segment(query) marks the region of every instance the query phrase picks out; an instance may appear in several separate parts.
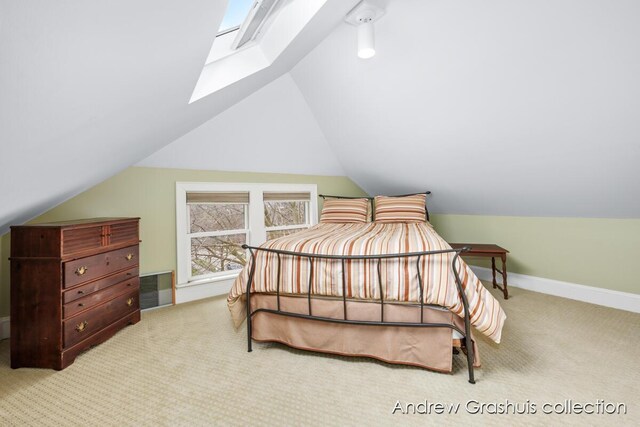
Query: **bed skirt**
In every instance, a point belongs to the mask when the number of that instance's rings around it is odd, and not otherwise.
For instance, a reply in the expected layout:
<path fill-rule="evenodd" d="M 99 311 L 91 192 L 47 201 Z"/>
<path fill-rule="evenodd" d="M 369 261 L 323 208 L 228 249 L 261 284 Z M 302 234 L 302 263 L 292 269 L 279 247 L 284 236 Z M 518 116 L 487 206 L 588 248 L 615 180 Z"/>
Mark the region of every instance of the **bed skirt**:
<path fill-rule="evenodd" d="M 390 363 L 416 366 L 440 372 L 450 373 L 452 369 L 453 345 L 459 345 L 461 340 L 454 339 L 451 328 L 441 328 L 360 325 L 344 324 L 290 317 L 264 312 L 258 312 L 253 316 L 252 329 L 252 338 L 257 341 L 270 342 L 278 342 L 294 348 L 339 355 L 369 357 Z M 399 303 L 384 303 L 384 322 L 420 322 L 420 307 Z M 380 321 L 380 304 L 366 301 L 347 301 L 348 320 Z M 343 299 L 314 297 L 312 301 L 312 315 L 318 316 L 343 319 Z M 446 309 L 436 307 L 424 306 L 424 322 L 453 324 L 464 331 L 464 321 Z M 280 296 L 280 310 L 294 313 L 308 314 L 308 302 L 306 296 Z M 277 297 L 271 294 L 256 293 L 251 295 L 251 311 L 261 308 L 277 309 Z M 474 367 L 480 367 L 480 356 L 474 339 Z"/>

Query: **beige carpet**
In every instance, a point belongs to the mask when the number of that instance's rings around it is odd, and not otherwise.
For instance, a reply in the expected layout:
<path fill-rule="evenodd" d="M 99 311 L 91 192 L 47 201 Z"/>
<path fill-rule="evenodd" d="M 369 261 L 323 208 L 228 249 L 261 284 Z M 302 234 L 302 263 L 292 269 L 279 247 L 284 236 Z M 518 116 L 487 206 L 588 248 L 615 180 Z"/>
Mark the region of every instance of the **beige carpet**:
<path fill-rule="evenodd" d="M 514 289 L 512 298 L 502 304 L 508 315 L 502 344 L 496 346 L 480 338 L 483 367 L 477 371 L 478 384 L 467 384 L 464 356 L 456 356 L 454 375 L 434 373 L 416 368 L 394 366 L 366 359 L 319 355 L 270 344 L 254 344 L 254 353 L 246 353 L 245 330 L 233 331 L 223 297 L 143 313 L 142 323 L 127 328 L 107 342 L 80 356 L 72 366 L 61 372 L 32 369 L 9 369 L 9 341 L 0 341 L 0 425 L 267 425 L 422 425 L 429 423 L 448 425 L 467 423 L 494 425 L 637 425 L 640 415 L 640 315 Z M 566 399 L 584 403 L 602 399 L 608 402 L 621 402 L 627 405 L 627 415 L 543 415 L 540 406 L 546 402 L 562 402 Z M 536 415 L 469 415 L 464 408 L 469 399 L 485 403 L 533 402 L 538 410 Z M 462 403 L 458 415 L 417 414 L 413 415 L 390 414 L 398 399 L 402 403 Z"/>

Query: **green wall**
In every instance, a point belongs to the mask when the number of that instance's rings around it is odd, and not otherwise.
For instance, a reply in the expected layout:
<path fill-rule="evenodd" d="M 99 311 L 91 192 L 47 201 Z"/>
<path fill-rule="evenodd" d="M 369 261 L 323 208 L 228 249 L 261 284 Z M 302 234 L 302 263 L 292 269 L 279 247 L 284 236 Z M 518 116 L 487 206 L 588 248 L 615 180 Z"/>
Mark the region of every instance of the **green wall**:
<path fill-rule="evenodd" d="M 436 229 L 447 241 L 496 243 L 510 250 L 508 271 L 626 292 L 640 293 L 640 281 L 635 269 L 640 256 L 640 219 L 606 219 L 453 215 L 432 215 L 432 222 Z M 143 273 L 176 269 L 175 212 L 175 181 L 317 183 L 319 193 L 347 195 L 364 195 L 365 193 L 347 177 L 206 171 L 132 167 L 36 218 L 32 223 L 69 219 L 103 216 L 141 216 L 141 269 Z M 8 262 L 10 239 L 7 233 L 0 238 L 0 317 L 9 316 L 9 267 Z M 477 259 L 469 261 L 475 265 L 488 265 Z"/>
<path fill-rule="evenodd" d="M 459 215 L 433 215 L 432 224 L 448 242 L 495 243 L 510 251 L 507 264 L 508 271 L 585 285 L 640 294 L 640 280 L 636 270 L 640 256 L 640 219 L 613 219 L 491 216 Z M 469 259 L 470 263 L 487 266 L 491 265 L 479 259 Z"/>
<path fill-rule="evenodd" d="M 319 194 L 356 195 L 365 195 L 364 191 L 346 177 L 234 172 L 225 172 L 173 169 L 132 167 L 58 206 L 35 219 L 31 223 L 95 217 L 122 216 L 141 217 L 141 273 L 176 269 L 175 182 L 180 181 L 211 182 L 256 182 L 317 184 Z M 9 316 L 9 265 L 8 261 L 10 240 L 9 234 L 5 234 L 0 240 L 0 317 Z"/>

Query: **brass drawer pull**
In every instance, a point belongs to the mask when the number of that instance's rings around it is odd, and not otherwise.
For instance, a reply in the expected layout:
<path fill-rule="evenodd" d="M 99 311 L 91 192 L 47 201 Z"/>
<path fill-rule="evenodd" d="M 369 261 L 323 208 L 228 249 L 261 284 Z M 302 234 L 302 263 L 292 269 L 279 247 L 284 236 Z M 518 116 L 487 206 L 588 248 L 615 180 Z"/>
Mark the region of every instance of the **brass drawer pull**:
<path fill-rule="evenodd" d="M 131 307 L 133 305 L 134 301 L 134 299 L 132 298 L 130 298 L 126 301 L 127 305 L 127 306 Z"/>
<path fill-rule="evenodd" d="M 80 323 L 75 328 L 77 332 L 82 332 L 87 328 L 88 324 L 88 322 L 86 321 L 84 321 Z"/>
<path fill-rule="evenodd" d="M 88 267 L 84 266 L 80 266 L 82 267 L 77 268 L 75 272 L 76 275 L 81 276 L 85 274 L 88 270 Z"/>
<path fill-rule="evenodd" d="M 78 290 L 78 292 L 77 293 L 82 295 L 82 294 L 86 293 L 82 290 Z"/>
<path fill-rule="evenodd" d="M 133 255 L 134 254 L 130 253 L 128 254 L 127 254 L 125 258 L 129 261 L 133 259 Z"/>
<path fill-rule="evenodd" d="M 79 302 L 78 307 L 84 307 L 84 303 L 80 303 Z"/>

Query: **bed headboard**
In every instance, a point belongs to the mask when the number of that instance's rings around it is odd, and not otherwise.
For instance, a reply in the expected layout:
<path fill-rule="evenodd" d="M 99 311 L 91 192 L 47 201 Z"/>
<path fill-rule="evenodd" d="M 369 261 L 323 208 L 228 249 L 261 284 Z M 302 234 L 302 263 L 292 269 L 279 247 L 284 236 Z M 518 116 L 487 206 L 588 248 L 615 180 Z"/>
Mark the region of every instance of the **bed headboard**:
<path fill-rule="evenodd" d="M 375 215 L 374 202 L 375 198 L 367 196 L 339 196 L 319 194 L 318 197 L 320 197 L 324 200 L 328 198 L 343 199 L 360 199 L 364 198 L 368 199 L 371 207 L 372 217 L 373 221 Z M 427 195 L 431 194 L 431 191 L 426 191 L 422 192 L 413 193 L 405 194 L 388 196 L 391 197 L 402 197 L 423 194 Z M 426 220 L 428 221 L 430 220 L 428 208 L 428 204 L 425 202 Z"/>

